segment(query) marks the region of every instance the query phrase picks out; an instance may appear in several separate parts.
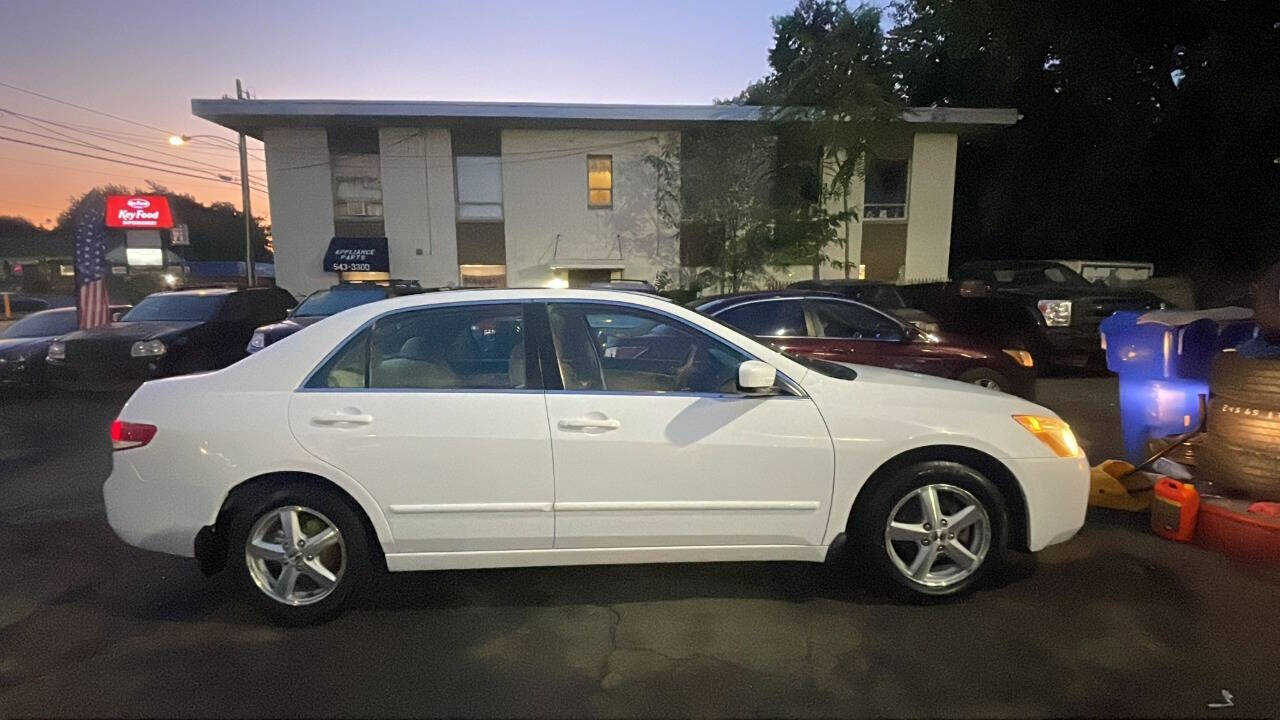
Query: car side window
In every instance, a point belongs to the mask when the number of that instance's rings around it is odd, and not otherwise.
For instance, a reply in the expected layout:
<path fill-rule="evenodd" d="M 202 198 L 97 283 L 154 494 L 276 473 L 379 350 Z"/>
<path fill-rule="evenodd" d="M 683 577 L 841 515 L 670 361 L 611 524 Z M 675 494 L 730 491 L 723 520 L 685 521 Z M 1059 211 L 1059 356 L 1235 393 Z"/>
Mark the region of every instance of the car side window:
<path fill-rule="evenodd" d="M 254 302 L 246 292 L 237 292 L 226 297 L 217 315 L 217 319 L 225 322 L 242 323 L 256 321 Z"/>
<path fill-rule="evenodd" d="M 369 352 L 369 387 L 385 389 L 519 389 L 527 387 L 525 334 L 522 307 L 517 304 L 479 304 L 416 310 L 398 313 L 379 319 L 372 329 Z"/>
<path fill-rule="evenodd" d="M 761 337 L 803 337 L 808 335 L 801 300 L 768 300 L 741 304 L 714 315 L 717 319 L 738 329 L 746 334 Z"/>
<path fill-rule="evenodd" d="M 367 388 L 368 370 L 368 356 L 370 329 L 366 328 L 353 337 L 318 370 L 311 377 L 306 384 L 306 388 L 315 389 L 332 388 L 336 389 Z"/>
<path fill-rule="evenodd" d="M 854 303 L 825 300 L 809 300 L 809 308 L 813 315 L 818 336 L 829 338 L 856 339 L 887 341 L 902 341 L 903 331 L 900 325 L 881 313 Z"/>
<path fill-rule="evenodd" d="M 563 385 L 566 390 L 593 390 L 611 392 L 671 392 L 732 393 L 737 391 L 737 367 L 750 356 L 674 318 L 640 309 L 598 304 L 551 303 L 547 311 Z"/>

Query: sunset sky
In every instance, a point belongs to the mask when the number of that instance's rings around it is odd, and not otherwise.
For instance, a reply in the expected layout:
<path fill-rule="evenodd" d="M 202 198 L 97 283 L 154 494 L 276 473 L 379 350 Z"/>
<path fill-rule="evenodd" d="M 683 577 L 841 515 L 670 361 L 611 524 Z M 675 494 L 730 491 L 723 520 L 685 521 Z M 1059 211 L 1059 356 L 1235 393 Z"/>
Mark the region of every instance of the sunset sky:
<path fill-rule="evenodd" d="M 794 0 L 616 0 L 541 0 L 535 2 L 391 0 L 368 2 L 188 2 L 0 0 L 0 82 L 142 124 L 133 124 L 37 97 L 0 84 L 0 137 L 40 144 L 195 174 L 206 180 L 128 166 L 0 140 L 0 215 L 19 215 L 47 225 L 65 207 L 68 196 L 108 182 L 141 186 L 150 179 L 205 201 L 226 200 L 239 204 L 239 182 L 217 181 L 211 173 L 239 177 L 233 133 L 190 115 L 190 99 L 233 95 L 236 76 L 260 98 L 320 98 L 658 103 L 696 104 L 734 95 L 767 71 L 766 53 L 772 38 L 770 18 L 794 8 Z M 166 143 L 170 133 L 222 135 L 232 143 L 201 139 L 178 149 Z M 251 178 L 266 185 L 261 146 L 251 140 Z M 254 214 L 267 214 L 267 195 L 253 192 Z"/>

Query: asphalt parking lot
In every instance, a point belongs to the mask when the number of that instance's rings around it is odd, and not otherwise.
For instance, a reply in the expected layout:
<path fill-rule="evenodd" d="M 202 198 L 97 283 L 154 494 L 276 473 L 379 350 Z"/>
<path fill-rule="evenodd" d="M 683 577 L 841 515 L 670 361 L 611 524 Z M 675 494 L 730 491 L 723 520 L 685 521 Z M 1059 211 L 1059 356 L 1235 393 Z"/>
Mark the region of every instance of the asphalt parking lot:
<path fill-rule="evenodd" d="M 1095 512 L 1077 539 L 1034 556 L 1021 556 L 992 586 L 960 601 L 929 607 L 894 604 L 840 567 L 785 563 L 581 567 L 423 573 L 382 577 L 339 619 L 319 627 L 288 631 L 267 624 L 219 580 L 202 577 L 193 562 L 137 550 L 117 541 L 105 523 L 99 488 L 111 465 L 106 428 L 123 397 L 55 395 L 44 399 L 0 397 L 0 716 L 662 716 L 1272 716 L 1280 711 L 1275 652 L 1280 645 L 1280 575 L 1159 539 L 1136 516 Z M 1072 422 L 1095 463 L 1119 448 L 1114 381 L 1103 378 L 1042 379 L 1039 399 Z M 1235 706 L 1216 708 L 1225 689 Z"/>

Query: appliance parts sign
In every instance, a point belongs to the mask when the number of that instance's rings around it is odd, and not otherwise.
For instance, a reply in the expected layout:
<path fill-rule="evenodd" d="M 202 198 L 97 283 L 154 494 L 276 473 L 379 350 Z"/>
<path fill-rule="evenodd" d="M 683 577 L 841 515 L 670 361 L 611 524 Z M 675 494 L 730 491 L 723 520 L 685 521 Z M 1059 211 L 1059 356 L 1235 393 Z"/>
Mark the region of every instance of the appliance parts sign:
<path fill-rule="evenodd" d="M 167 198 L 161 195 L 112 195 L 107 197 L 105 223 L 108 228 L 127 228 L 168 229 L 173 227 L 173 221 Z"/>

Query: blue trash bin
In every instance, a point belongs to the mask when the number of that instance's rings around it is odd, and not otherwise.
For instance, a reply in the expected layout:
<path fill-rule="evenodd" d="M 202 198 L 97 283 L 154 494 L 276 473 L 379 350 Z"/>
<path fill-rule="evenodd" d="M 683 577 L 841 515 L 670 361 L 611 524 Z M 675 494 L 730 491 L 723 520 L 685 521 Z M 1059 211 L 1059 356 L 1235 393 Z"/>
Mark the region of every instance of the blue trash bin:
<path fill-rule="evenodd" d="M 1200 397 L 1208 395 L 1210 370 L 1214 355 L 1226 346 L 1234 346 L 1238 339 L 1252 332 L 1252 320 L 1217 319 L 1212 312 L 1161 311 L 1145 312 L 1121 311 L 1104 320 L 1100 327 L 1108 368 L 1118 376 L 1122 431 L 1127 460 L 1137 462 L 1145 458 L 1149 439 L 1188 432 L 1200 424 Z"/>

